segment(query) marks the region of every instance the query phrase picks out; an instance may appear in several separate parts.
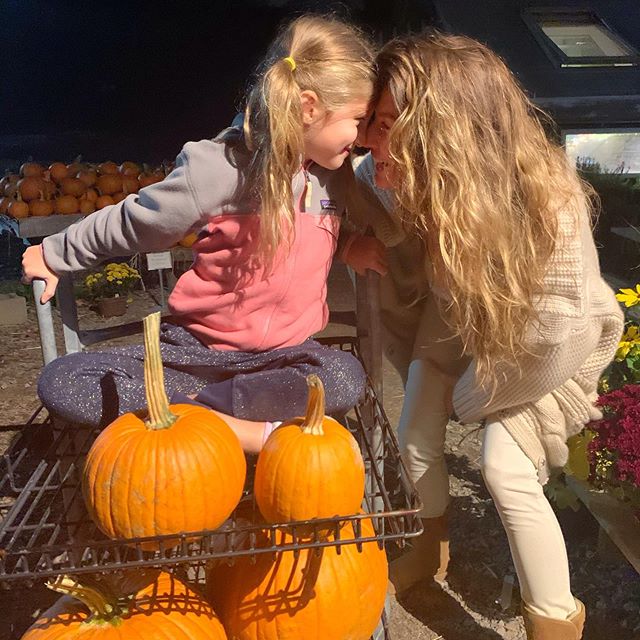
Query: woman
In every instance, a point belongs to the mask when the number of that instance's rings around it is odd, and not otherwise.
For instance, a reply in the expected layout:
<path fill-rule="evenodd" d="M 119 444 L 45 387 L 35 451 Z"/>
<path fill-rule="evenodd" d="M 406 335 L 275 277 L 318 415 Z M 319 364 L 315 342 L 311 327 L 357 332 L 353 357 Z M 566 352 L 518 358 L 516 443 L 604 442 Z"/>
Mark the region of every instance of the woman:
<path fill-rule="evenodd" d="M 403 454 L 424 502 L 425 532 L 412 553 L 392 568 L 396 588 L 403 588 L 426 575 L 444 576 L 447 562 L 446 510 L 449 498 L 444 452 L 445 428 L 452 411 L 465 423 L 485 421 L 481 470 L 506 530 L 521 589 L 528 638 L 580 639 L 585 617 L 584 605 L 571 594 L 567 556 L 560 527 L 542 489 L 551 467 L 561 467 L 567 460 L 566 440 L 599 414 L 593 406 L 598 376 L 614 354 L 624 321 L 613 294 L 601 277 L 591 232 L 589 200 L 574 170 L 567 164 L 563 151 L 547 140 L 535 110 L 503 62 L 487 48 L 467 37 L 436 35 L 399 38 L 387 44 L 378 56 L 379 84 L 375 109 L 362 143 L 372 151 L 356 173 L 370 188 L 362 212 L 387 250 L 365 238 L 349 238 L 342 255 L 357 271 L 368 267 L 390 272 L 383 280 L 382 309 L 388 336 L 387 352 L 405 380 L 406 393 L 399 428 Z"/>

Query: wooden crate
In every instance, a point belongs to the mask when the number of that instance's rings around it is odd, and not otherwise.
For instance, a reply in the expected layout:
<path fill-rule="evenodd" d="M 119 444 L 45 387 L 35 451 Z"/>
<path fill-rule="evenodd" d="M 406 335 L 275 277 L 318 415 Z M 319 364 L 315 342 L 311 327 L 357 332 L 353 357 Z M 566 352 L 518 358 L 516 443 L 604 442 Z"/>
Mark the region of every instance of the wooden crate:
<path fill-rule="evenodd" d="M 607 493 L 593 489 L 585 482 L 570 476 L 566 476 L 567 486 L 573 490 L 577 496 L 597 521 L 600 527 L 600 534 L 599 546 L 605 547 L 609 539 L 640 575 L 640 523 L 635 517 L 629 505 L 624 503 Z M 608 539 L 603 540 L 603 533 Z"/>

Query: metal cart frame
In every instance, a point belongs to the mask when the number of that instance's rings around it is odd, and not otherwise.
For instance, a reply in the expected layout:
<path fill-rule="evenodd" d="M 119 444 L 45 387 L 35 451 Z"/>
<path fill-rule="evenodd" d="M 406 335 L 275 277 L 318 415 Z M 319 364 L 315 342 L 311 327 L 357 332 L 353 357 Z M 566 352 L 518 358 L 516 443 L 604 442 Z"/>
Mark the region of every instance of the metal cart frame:
<path fill-rule="evenodd" d="M 79 488 L 79 472 L 84 456 L 98 432 L 93 429 L 64 423 L 50 417 L 42 420 L 40 410 L 30 419 L 21 435 L 0 461 L 0 495 L 15 496 L 15 501 L 0 521 L 0 586 L 10 588 L 13 584 L 63 574 L 104 574 L 130 568 L 158 567 L 180 571 L 196 584 L 204 579 L 206 563 L 219 558 L 232 563 L 237 556 L 324 547 L 375 541 L 380 545 L 393 541 L 403 547 L 405 539 L 421 533 L 420 500 L 399 455 L 398 443 L 379 400 L 382 392 L 382 364 L 381 333 L 378 309 L 378 276 L 369 271 L 366 277 L 356 276 L 356 311 L 331 313 L 331 321 L 356 325 L 357 338 L 324 338 L 324 343 L 353 353 L 361 359 L 369 376 L 365 398 L 355 409 L 349 427 L 360 444 L 367 471 L 365 498 L 368 514 L 275 525 L 254 524 L 257 520 L 243 516 L 258 514 L 250 487 L 250 477 L 242 501 L 227 523 L 215 531 L 195 532 L 151 538 L 157 545 L 156 551 L 146 551 L 148 539 L 113 541 L 103 537 L 86 514 Z M 59 281 L 57 299 L 64 330 L 65 353 L 76 352 L 91 344 L 112 338 L 141 332 L 142 322 L 86 331 L 79 328 L 71 277 L 65 276 Z M 36 280 L 33 285 L 44 363 L 48 363 L 58 356 L 50 303 L 39 304 L 45 283 Z M 373 640 L 390 639 L 384 614 Z M 374 523 L 375 535 L 363 537 L 361 523 L 366 516 Z M 258 533 L 269 531 L 270 545 L 257 545 Z M 346 540 L 339 535 L 344 526 L 352 527 L 353 538 Z M 287 529 L 287 543 L 277 542 L 279 529 Z M 336 540 L 327 543 L 323 532 L 331 528 Z"/>

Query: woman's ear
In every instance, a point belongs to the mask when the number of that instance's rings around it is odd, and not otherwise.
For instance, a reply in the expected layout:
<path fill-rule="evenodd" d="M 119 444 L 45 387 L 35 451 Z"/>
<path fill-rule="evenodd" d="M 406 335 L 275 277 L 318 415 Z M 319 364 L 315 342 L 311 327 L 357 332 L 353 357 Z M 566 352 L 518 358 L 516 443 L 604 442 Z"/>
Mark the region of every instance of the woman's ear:
<path fill-rule="evenodd" d="M 321 105 L 319 98 L 315 92 L 311 90 L 303 90 L 300 94 L 301 104 L 302 108 L 303 122 L 304 125 L 312 125 L 324 115 L 324 110 Z"/>

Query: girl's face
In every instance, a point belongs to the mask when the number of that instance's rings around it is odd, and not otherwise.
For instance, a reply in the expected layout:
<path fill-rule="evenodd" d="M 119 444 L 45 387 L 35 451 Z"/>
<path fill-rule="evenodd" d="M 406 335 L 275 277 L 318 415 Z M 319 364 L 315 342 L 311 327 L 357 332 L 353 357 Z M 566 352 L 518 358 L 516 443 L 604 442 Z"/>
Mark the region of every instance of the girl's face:
<path fill-rule="evenodd" d="M 390 161 L 389 150 L 389 131 L 399 115 L 389 89 L 385 88 L 382 92 L 363 134 L 359 140 L 359 144 L 370 149 L 375 165 L 375 182 L 377 187 L 389 189 L 394 187 L 396 175 L 396 170 Z"/>
<path fill-rule="evenodd" d="M 305 119 L 304 141 L 305 145 L 305 160 L 314 162 L 327 169 L 334 170 L 340 168 L 349 154 L 358 135 L 359 127 L 366 119 L 368 102 L 365 98 L 355 100 L 342 107 L 330 112 L 325 109 L 318 103 L 310 110 L 306 108 L 303 101 L 303 112 Z"/>

